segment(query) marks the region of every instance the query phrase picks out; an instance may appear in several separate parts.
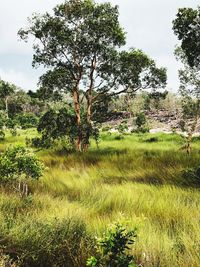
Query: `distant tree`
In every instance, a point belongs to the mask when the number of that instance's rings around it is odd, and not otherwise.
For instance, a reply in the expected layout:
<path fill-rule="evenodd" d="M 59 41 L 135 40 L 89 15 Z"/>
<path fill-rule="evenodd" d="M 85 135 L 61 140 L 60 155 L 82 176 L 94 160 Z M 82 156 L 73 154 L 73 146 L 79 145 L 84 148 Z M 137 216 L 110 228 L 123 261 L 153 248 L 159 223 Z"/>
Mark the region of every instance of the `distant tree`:
<path fill-rule="evenodd" d="M 161 101 L 166 99 L 167 95 L 168 95 L 168 91 L 166 90 L 163 92 L 158 91 L 154 91 L 150 93 L 149 92 L 149 97 L 151 105 L 150 106 L 154 109 L 160 109 L 161 107 Z"/>
<path fill-rule="evenodd" d="M 42 87 L 48 90 L 48 95 L 65 92 L 70 94 L 73 102 L 78 132 L 76 143 L 77 150 L 81 150 L 83 139 L 82 128 L 92 128 L 92 119 L 93 105 L 97 102 L 101 102 L 105 100 L 101 96 L 112 96 L 117 94 L 124 93 L 130 88 L 135 91 L 145 87 L 155 88 L 165 86 L 166 80 L 166 70 L 157 68 L 154 61 L 152 60 L 140 50 L 133 49 L 129 51 L 117 51 L 121 46 L 125 45 L 125 34 L 119 23 L 118 16 L 118 6 L 113 6 L 109 3 L 98 4 L 91 0 L 69 0 L 57 6 L 54 10 L 54 14 L 34 15 L 29 20 L 30 23 L 28 29 L 21 29 L 19 32 L 20 37 L 26 41 L 29 34 L 35 37 L 33 63 L 34 67 L 42 65 L 49 69 L 40 79 L 40 83 Z M 86 112 L 86 126 L 84 125 L 82 112 Z"/>
<path fill-rule="evenodd" d="M 2 80 L 0 80 L 0 98 L 2 98 L 4 100 L 5 110 L 8 118 L 8 101 L 10 96 L 15 92 L 16 88 L 15 86 L 9 83 Z"/>

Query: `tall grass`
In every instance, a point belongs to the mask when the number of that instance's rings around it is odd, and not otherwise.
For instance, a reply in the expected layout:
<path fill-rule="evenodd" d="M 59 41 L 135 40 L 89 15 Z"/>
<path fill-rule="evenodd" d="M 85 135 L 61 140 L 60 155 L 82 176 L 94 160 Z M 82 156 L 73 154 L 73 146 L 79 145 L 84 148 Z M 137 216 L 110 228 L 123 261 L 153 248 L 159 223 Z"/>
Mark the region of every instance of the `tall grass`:
<path fill-rule="evenodd" d="M 1 212 L 0 219 L 1 231 L 0 244 L 8 249 L 17 249 L 17 254 L 8 253 L 15 257 L 22 254 L 23 264 L 30 264 L 26 266 L 55 266 L 73 266 L 84 266 L 85 259 L 92 253 L 93 246 L 91 236 L 100 235 L 110 223 L 120 220 L 128 221 L 130 227 L 138 227 L 138 239 L 136 245 L 132 248 L 138 262 L 145 266 L 153 266 L 182 267 L 191 266 L 196 267 L 200 266 L 200 239 L 199 234 L 200 212 L 200 192 L 189 180 L 185 181 L 182 175 L 182 171 L 190 167 L 199 166 L 200 156 L 199 150 L 200 144 L 197 138 L 194 143 L 192 155 L 188 155 L 179 148 L 184 144 L 184 140 L 178 135 L 168 135 L 160 134 L 154 135 L 156 142 L 147 142 L 152 135 L 128 135 L 122 140 L 116 140 L 114 135 L 103 134 L 99 150 L 93 144 L 89 152 L 82 154 L 78 153 L 66 154 L 56 149 L 37 152 L 47 167 L 43 178 L 38 182 L 33 182 L 31 185 L 33 196 L 25 200 L 19 199 L 16 195 L 1 191 L 0 206 Z M 18 139 L 7 138 L 11 143 L 24 142 L 24 134 Z M 45 254 L 45 262 L 38 260 Z M 57 258 L 55 254 L 59 251 L 61 256 Z M 6 144 L 2 144 L 1 149 L 5 148 Z M 55 241 L 57 251 L 53 246 Z"/>

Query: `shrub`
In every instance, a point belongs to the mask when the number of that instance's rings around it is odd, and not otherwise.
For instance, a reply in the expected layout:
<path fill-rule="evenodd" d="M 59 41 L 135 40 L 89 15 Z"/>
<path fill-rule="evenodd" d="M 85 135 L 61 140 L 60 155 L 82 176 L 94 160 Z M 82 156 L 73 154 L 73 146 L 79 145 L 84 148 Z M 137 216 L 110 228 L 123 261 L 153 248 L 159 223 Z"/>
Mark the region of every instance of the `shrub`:
<path fill-rule="evenodd" d="M 144 141 L 150 143 L 157 142 L 159 141 L 159 138 L 157 137 L 151 137 L 147 139 Z"/>
<path fill-rule="evenodd" d="M 144 113 L 142 111 L 141 113 L 137 113 L 135 122 L 138 128 L 140 128 L 146 124 L 146 117 Z"/>
<path fill-rule="evenodd" d="M 5 134 L 3 130 L 0 130 L 0 141 L 3 141 L 5 138 Z"/>
<path fill-rule="evenodd" d="M 110 126 L 106 126 L 101 129 L 103 133 L 104 132 L 110 131 L 111 127 Z"/>
<path fill-rule="evenodd" d="M 12 183 L 12 184 L 16 182 L 18 183 L 18 188 L 14 188 L 23 196 L 28 194 L 28 187 L 27 182 L 29 178 L 36 179 L 37 179 L 42 176 L 42 172 L 44 168 L 43 164 L 37 159 L 35 155 L 24 147 L 20 146 L 15 146 L 17 147 L 10 148 L 5 151 L 0 157 L 0 182 L 3 183 Z"/>
<path fill-rule="evenodd" d="M 21 114 L 16 117 L 17 124 L 23 128 L 21 129 L 26 129 L 30 128 L 37 127 L 39 118 L 34 114 L 30 113 L 24 113 L 26 114 Z"/>
<path fill-rule="evenodd" d="M 103 237 L 98 239 L 97 242 L 97 256 L 93 256 L 88 259 L 87 262 L 87 266 L 94 267 L 133 267 L 137 265 L 134 262 L 134 258 L 133 256 L 128 254 L 127 252 L 130 248 L 130 245 L 134 244 L 136 236 L 136 232 L 135 230 L 129 231 L 121 224 L 117 223 L 109 229 L 103 236 Z"/>
<path fill-rule="evenodd" d="M 116 140 L 123 140 L 124 138 L 124 136 L 122 135 L 118 135 L 113 138 Z"/>
<path fill-rule="evenodd" d="M 122 121 L 116 128 L 117 129 L 119 133 L 123 134 L 128 131 L 128 125 L 126 120 Z"/>
<path fill-rule="evenodd" d="M 200 166 L 193 168 L 189 168 L 185 170 L 182 172 L 183 180 L 183 184 L 186 185 L 191 185 L 195 186 L 200 187 Z"/>
<path fill-rule="evenodd" d="M 149 127 L 147 125 L 147 120 L 145 115 L 142 111 L 140 114 L 139 112 L 136 116 L 135 125 L 136 123 L 137 129 L 134 131 L 137 133 L 144 133 L 149 132 Z"/>

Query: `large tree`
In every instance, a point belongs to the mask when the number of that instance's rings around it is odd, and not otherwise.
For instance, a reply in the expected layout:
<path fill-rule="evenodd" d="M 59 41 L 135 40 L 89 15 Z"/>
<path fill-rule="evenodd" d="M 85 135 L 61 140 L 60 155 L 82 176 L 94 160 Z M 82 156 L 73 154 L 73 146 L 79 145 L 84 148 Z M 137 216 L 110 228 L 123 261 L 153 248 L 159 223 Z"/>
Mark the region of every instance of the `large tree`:
<path fill-rule="evenodd" d="M 61 93 L 66 91 L 72 97 L 78 130 L 77 143 L 77 149 L 81 151 L 82 141 L 82 127 L 85 122 L 88 125 L 87 130 L 92 127 L 92 106 L 99 101 L 103 101 L 103 96 L 111 96 L 117 94 L 124 93 L 128 90 L 135 91 L 142 88 L 155 88 L 165 86 L 166 82 L 166 70 L 157 68 L 154 61 L 141 51 L 134 49 L 127 51 L 118 50 L 125 44 L 125 33 L 119 24 L 118 15 L 118 6 L 113 6 L 109 3 L 98 4 L 91 0 L 69 0 L 55 7 L 53 14 L 47 13 L 40 15 L 34 14 L 29 20 L 29 25 L 27 29 L 22 29 L 18 32 L 22 39 L 26 40 L 29 35 L 35 36 L 33 63 L 34 67 L 41 65 L 47 68 L 47 72 L 40 78 L 40 84 L 51 94 L 57 92 Z M 85 110 L 86 115 L 84 117 L 81 110 Z"/>

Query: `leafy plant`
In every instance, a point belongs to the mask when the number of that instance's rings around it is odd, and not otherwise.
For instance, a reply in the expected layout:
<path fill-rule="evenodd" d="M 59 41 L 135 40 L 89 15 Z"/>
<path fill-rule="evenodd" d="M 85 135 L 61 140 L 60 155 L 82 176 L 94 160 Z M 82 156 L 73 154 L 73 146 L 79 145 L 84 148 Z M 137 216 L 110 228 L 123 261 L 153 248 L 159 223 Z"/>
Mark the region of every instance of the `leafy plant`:
<path fill-rule="evenodd" d="M 29 178 L 37 180 L 38 179 L 42 176 L 42 171 L 43 173 L 44 167 L 42 163 L 41 163 L 39 159 L 37 159 L 35 155 L 24 147 L 20 146 L 15 146 L 17 147 L 10 148 L 5 151 L 0 157 L 0 182 L 6 184 L 4 183 L 18 184 L 18 185 L 19 186 L 14 188 L 19 192 L 21 196 L 27 196 L 28 194 L 28 186 L 27 182 Z"/>
<path fill-rule="evenodd" d="M 147 125 L 147 120 L 145 114 L 142 112 L 138 113 L 136 116 L 135 123 L 137 127 L 137 130 L 134 132 L 139 132 L 144 133 L 149 132 L 149 127 Z"/>
<path fill-rule="evenodd" d="M 37 127 L 39 118 L 34 114 L 30 113 L 26 113 L 24 114 L 20 114 L 17 116 L 16 117 L 17 124 L 23 128 L 21 129 L 26 129 L 30 128 Z"/>
<path fill-rule="evenodd" d="M 196 187 L 200 187 L 200 166 L 193 168 L 189 168 L 183 171 L 183 182 L 186 186 L 187 185 L 189 184 L 194 186 Z"/>
<path fill-rule="evenodd" d="M 127 252 L 130 248 L 130 246 L 134 244 L 136 236 L 136 229 L 129 231 L 122 225 L 123 224 L 117 223 L 108 229 L 108 230 L 103 236 L 102 238 L 97 239 L 97 256 L 93 256 L 88 259 L 87 262 L 87 266 L 94 267 L 134 267 L 138 266 L 134 263 L 134 257 Z"/>
<path fill-rule="evenodd" d="M 128 131 L 128 125 L 126 120 L 125 120 L 121 122 L 117 127 L 118 132 L 122 134 L 123 134 Z"/>

